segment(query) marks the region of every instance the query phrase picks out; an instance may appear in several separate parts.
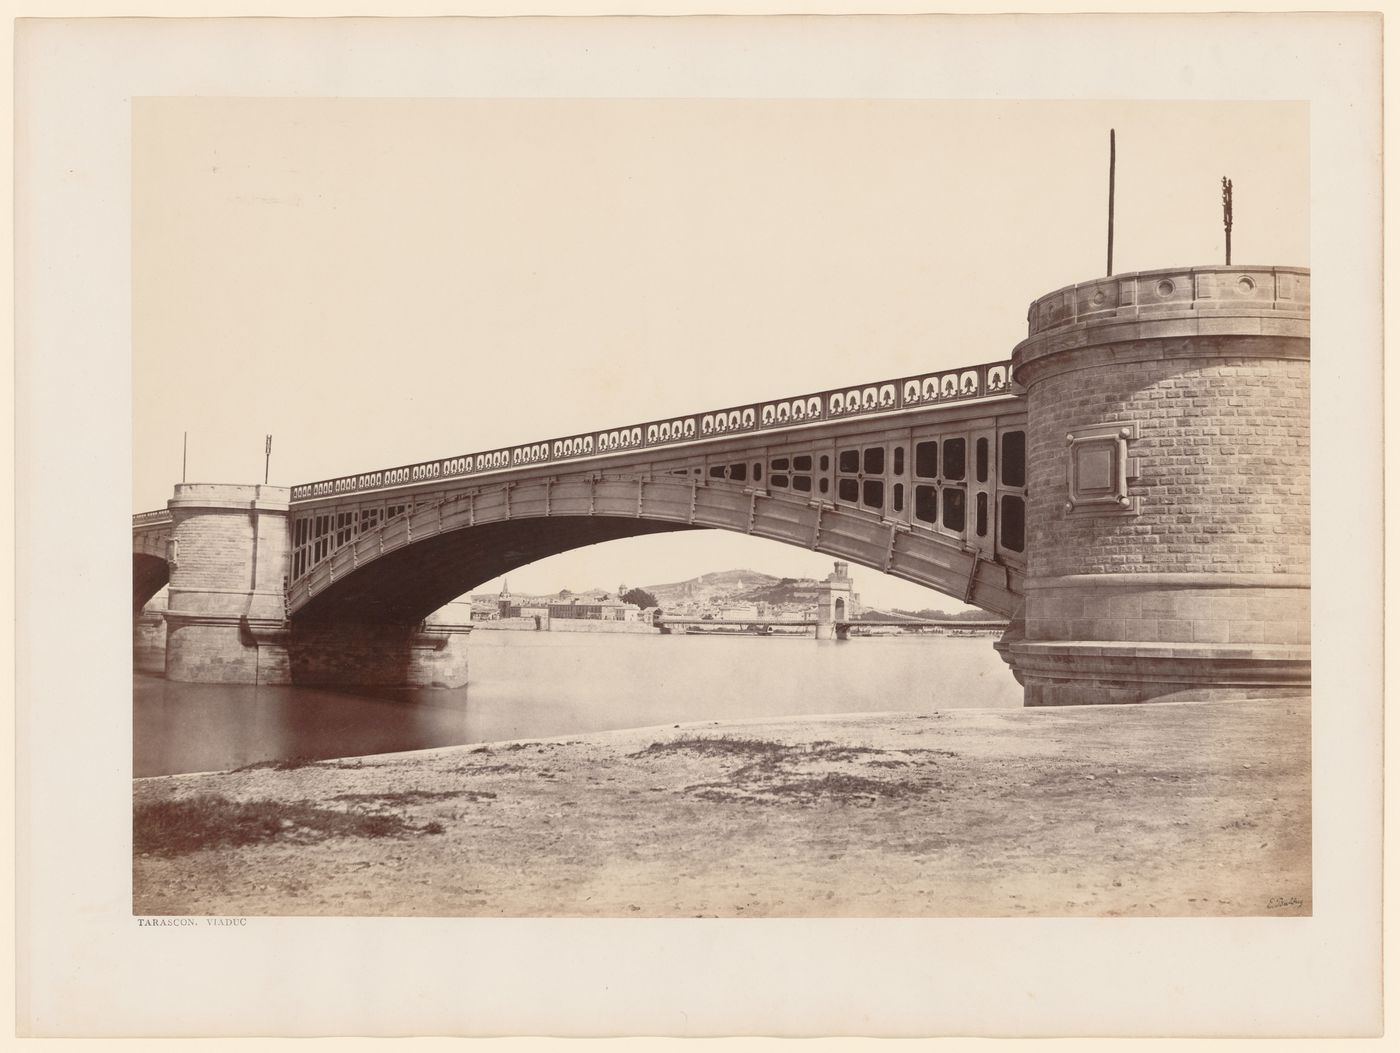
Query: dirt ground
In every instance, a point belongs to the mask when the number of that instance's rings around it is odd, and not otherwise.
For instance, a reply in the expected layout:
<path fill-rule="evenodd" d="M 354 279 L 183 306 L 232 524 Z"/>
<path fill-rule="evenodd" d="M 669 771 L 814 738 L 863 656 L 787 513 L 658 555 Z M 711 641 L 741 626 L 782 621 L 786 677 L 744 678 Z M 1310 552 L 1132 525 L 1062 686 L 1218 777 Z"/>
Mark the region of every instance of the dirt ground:
<path fill-rule="evenodd" d="M 1311 911 L 1310 708 L 1307 700 L 1026 710 L 982 710 L 674 726 L 542 741 L 455 748 L 302 766 L 138 780 L 133 909 L 138 915 L 533 916 L 663 917 L 1308 915 Z M 208 820 L 191 844 L 146 818 L 162 810 Z M 281 817 L 244 830 L 245 844 L 227 843 L 217 817 L 229 811 Z"/>

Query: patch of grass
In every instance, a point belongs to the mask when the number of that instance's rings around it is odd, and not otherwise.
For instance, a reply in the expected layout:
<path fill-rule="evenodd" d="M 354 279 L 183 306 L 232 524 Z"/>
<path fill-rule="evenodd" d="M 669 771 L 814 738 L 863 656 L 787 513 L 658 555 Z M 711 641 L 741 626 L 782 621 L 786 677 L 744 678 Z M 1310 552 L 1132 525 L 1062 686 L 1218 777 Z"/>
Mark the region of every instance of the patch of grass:
<path fill-rule="evenodd" d="M 243 772 L 259 770 L 291 770 L 318 765 L 323 762 L 324 758 L 297 757 L 288 759 L 261 761 L 233 769 L 234 772 Z"/>
<path fill-rule="evenodd" d="M 445 769 L 447 773 L 471 775 L 515 773 L 531 770 L 525 766 L 508 763 L 498 763 L 500 764 L 464 765 Z"/>
<path fill-rule="evenodd" d="M 133 846 L 135 851 L 170 856 L 186 854 L 213 848 L 240 846 L 271 842 L 292 834 L 299 840 L 344 837 L 384 838 L 401 836 L 413 830 L 400 816 L 328 810 L 305 803 L 290 803 L 266 800 L 239 802 L 217 795 L 203 795 L 191 798 L 138 803 L 134 809 Z"/>
<path fill-rule="evenodd" d="M 925 777 L 914 780 L 872 778 L 850 771 L 804 772 L 812 765 L 835 765 L 872 772 L 897 768 L 923 772 L 935 757 L 953 757 L 957 755 L 947 750 L 916 749 L 892 751 L 876 747 L 843 745 L 829 739 L 792 744 L 746 737 L 685 735 L 669 741 L 655 743 L 631 757 L 659 756 L 681 752 L 742 761 L 719 781 L 702 782 L 685 787 L 683 791 L 703 800 L 732 803 L 776 802 L 783 799 L 803 803 L 830 801 L 870 804 L 875 801 L 915 796 L 939 785 Z"/>
<path fill-rule="evenodd" d="M 956 758 L 960 755 L 955 751 L 939 748 L 915 748 L 899 751 L 911 756 L 934 757 Z"/>
<path fill-rule="evenodd" d="M 333 800 L 359 804 L 381 804 L 389 806 L 409 806 L 428 802 L 455 798 L 462 795 L 455 791 L 413 791 L 377 793 L 348 793 L 336 795 Z"/>
<path fill-rule="evenodd" d="M 870 804 L 877 800 L 908 798 L 938 786 L 916 782 L 876 780 L 844 773 L 828 773 L 818 776 L 790 778 L 786 781 L 766 784 L 745 783 L 737 779 L 728 783 L 702 783 L 685 787 L 685 792 L 703 800 L 727 803 L 777 803 L 781 800 L 810 804 L 825 801 L 844 803 Z"/>
<path fill-rule="evenodd" d="M 880 749 L 859 747 L 839 746 L 834 743 L 814 743 L 809 744 L 806 753 L 812 759 L 832 762 L 841 761 L 858 761 L 870 757 L 883 755 L 886 751 Z"/>
<path fill-rule="evenodd" d="M 828 773 L 819 777 L 760 788 L 757 792 L 778 796 L 796 798 L 849 800 L 869 798 L 884 799 L 902 798 L 917 794 L 921 788 L 918 784 L 910 782 L 877 780 L 843 773 Z"/>
<path fill-rule="evenodd" d="M 777 759 L 791 752 L 795 748 L 783 743 L 749 737 L 684 735 L 667 741 L 653 743 L 645 749 L 629 755 L 634 758 L 684 752 L 721 756 L 740 756 L 748 758 L 768 758 Z"/>
<path fill-rule="evenodd" d="M 753 802 L 753 798 L 734 788 L 713 784 L 701 784 L 701 785 L 686 787 L 686 791 L 701 800 L 719 803 L 741 803 L 746 801 Z"/>

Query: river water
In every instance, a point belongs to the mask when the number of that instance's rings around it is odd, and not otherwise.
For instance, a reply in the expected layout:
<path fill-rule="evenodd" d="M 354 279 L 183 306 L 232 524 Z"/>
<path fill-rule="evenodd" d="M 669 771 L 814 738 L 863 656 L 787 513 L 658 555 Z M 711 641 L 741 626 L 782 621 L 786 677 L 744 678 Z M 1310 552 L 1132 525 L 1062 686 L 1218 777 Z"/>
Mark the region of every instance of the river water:
<path fill-rule="evenodd" d="M 139 673 L 134 680 L 134 773 L 137 777 L 232 768 L 263 761 L 344 757 L 471 743 L 569 735 L 682 722 L 883 711 L 927 712 L 939 709 L 976 707 L 1019 708 L 1022 691 L 986 637 L 871 637 L 847 641 L 739 636 L 679 636 L 487 631 L 472 634 L 468 686 L 459 690 L 335 689 L 187 684 Z"/>

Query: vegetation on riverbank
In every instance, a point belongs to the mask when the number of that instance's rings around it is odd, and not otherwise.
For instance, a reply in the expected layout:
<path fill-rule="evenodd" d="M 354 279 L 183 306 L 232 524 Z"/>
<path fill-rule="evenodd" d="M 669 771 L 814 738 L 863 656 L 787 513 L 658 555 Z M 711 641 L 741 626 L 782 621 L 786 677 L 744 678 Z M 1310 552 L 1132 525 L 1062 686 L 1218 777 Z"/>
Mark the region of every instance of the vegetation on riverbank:
<path fill-rule="evenodd" d="M 1028 711 L 967 710 L 651 729 L 204 775 L 138 780 L 134 908 L 148 914 L 352 914 L 491 916 L 907 916 L 1308 914 L 1311 902 L 1309 708 L 1305 700 Z"/>
<path fill-rule="evenodd" d="M 280 839 L 303 843 L 333 837 L 400 837 L 417 830 L 397 814 L 378 812 L 371 813 L 331 810 L 303 802 L 268 800 L 236 801 L 214 794 L 203 794 L 193 798 L 138 802 L 134 810 L 133 851 L 171 856 L 227 847 L 261 844 Z"/>

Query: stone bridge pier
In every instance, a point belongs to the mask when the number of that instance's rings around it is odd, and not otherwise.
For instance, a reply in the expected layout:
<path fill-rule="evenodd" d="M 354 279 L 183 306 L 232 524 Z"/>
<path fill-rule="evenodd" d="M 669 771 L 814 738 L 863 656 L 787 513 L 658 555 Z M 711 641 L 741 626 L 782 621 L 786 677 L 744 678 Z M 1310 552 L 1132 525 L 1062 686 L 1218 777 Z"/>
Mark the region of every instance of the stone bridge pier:
<path fill-rule="evenodd" d="M 1028 706 L 1278 696 L 1307 693 L 1310 682 L 1309 565 L 1309 273 L 1296 268 L 1206 267 L 1113 276 L 1059 290 L 1031 304 L 1028 337 L 1014 349 L 1015 376 L 1027 392 L 1028 562 L 1023 609 L 998 649 L 1016 672 Z"/>
<path fill-rule="evenodd" d="M 431 627 L 367 621 L 298 624 L 286 618 L 285 587 L 289 556 L 289 488 L 261 485 L 180 484 L 168 504 L 172 519 L 168 549 L 169 593 L 166 622 L 165 673 L 170 680 L 189 682 L 460 687 L 466 683 L 466 638 L 471 626 L 435 625 Z"/>

